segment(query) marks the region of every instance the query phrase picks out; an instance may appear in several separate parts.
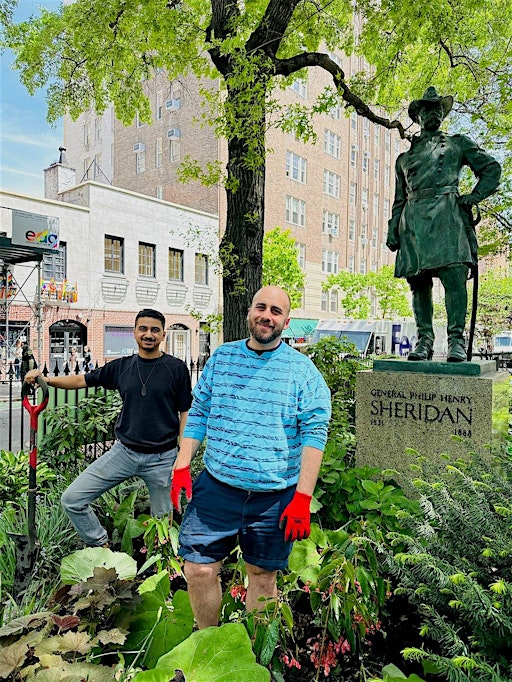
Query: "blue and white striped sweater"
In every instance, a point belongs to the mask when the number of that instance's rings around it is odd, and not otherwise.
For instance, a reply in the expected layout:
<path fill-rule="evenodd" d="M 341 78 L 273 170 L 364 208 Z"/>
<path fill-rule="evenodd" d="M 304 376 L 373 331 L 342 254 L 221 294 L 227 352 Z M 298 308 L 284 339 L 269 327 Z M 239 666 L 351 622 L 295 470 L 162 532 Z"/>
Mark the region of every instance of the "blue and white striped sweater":
<path fill-rule="evenodd" d="M 285 489 L 298 481 L 303 446 L 311 446 L 322 450 L 325 445 L 331 408 L 329 391 L 321 374 L 309 359 L 283 343 L 275 350 L 259 355 L 247 347 L 246 340 L 225 344 L 216 350 L 207 364 L 193 392 L 194 401 L 189 413 L 184 435 L 201 441 L 207 437 L 204 465 L 214 477 L 230 485 L 248 490 L 260 491 Z"/>

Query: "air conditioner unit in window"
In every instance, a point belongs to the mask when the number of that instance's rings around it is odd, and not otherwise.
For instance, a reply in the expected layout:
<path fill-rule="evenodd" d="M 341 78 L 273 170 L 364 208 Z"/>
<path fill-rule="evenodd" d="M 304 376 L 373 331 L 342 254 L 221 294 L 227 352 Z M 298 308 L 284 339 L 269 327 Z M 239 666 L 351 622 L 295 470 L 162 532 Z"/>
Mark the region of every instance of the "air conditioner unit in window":
<path fill-rule="evenodd" d="M 352 148 L 353 151 L 359 151 L 359 146 L 356 144 L 352 144 L 351 148 Z"/>
<path fill-rule="evenodd" d="M 133 146 L 133 151 L 136 152 L 140 152 L 145 151 L 145 147 L 146 148 L 144 143 L 138 142 L 140 143 L 135 143 Z"/>
<path fill-rule="evenodd" d="M 180 139 L 181 137 L 181 130 L 177 128 L 172 129 L 168 130 L 167 134 L 167 138 L 170 139 Z"/>
<path fill-rule="evenodd" d="M 181 107 L 181 100 L 179 99 L 171 99 L 166 101 L 166 108 L 170 113 L 178 111 Z"/>

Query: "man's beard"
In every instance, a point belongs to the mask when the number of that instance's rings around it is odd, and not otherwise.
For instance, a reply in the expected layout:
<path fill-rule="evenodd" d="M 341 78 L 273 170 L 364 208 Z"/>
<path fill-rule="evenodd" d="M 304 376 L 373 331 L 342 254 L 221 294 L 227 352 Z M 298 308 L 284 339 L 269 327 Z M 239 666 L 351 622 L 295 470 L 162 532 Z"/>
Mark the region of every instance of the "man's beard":
<path fill-rule="evenodd" d="M 269 333 L 268 335 L 264 335 L 262 331 L 255 322 L 249 322 L 249 330 L 253 338 L 259 343 L 264 345 L 269 344 L 278 338 L 282 334 L 283 327 L 279 325 L 276 325 L 273 330 L 269 327 L 267 328 Z"/>

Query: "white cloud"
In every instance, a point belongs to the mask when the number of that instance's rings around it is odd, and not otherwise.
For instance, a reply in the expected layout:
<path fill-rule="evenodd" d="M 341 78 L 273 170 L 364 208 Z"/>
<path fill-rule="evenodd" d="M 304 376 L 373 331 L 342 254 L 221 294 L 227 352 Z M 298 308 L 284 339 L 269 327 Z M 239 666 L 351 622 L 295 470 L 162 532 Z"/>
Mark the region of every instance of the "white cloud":
<path fill-rule="evenodd" d="M 19 145 L 23 145 L 48 149 L 57 149 L 61 139 L 60 133 L 55 135 L 55 137 L 49 136 L 34 136 L 19 132 L 8 132 L 0 135 L 0 140 L 10 143 Z"/>
<path fill-rule="evenodd" d="M 42 173 L 36 173 L 28 171 L 22 168 L 13 168 L 4 166 L 0 166 L 0 174 L 13 174 L 20 175 L 28 177 L 36 178 L 41 181 Z"/>

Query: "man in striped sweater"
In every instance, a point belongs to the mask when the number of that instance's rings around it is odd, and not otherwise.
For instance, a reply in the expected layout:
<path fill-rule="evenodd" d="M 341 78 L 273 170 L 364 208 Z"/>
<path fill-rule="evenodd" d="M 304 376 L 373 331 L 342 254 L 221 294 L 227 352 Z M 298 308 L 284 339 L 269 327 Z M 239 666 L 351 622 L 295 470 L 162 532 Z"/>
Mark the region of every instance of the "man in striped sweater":
<path fill-rule="evenodd" d="M 213 354 L 193 392 L 194 398 L 173 473 L 171 496 L 173 506 L 180 511 L 180 493 L 185 492 L 189 501 L 180 530 L 180 554 L 185 560 L 184 568 L 191 603 L 198 627 L 202 628 L 218 624 L 222 594 L 219 575 L 222 562 L 239 543 L 246 566 L 248 581 L 246 611 L 265 608 L 265 600 L 277 598 L 276 573 L 286 568 L 293 541 L 308 537 L 310 530 L 310 503 L 320 468 L 331 410 L 329 390 L 321 374 L 308 358 L 282 342 L 281 335 L 289 323 L 290 301 L 286 292 L 277 286 L 265 286 L 256 293 L 248 312 L 249 339 L 223 344 Z M 192 485 L 189 464 L 205 438 L 204 469 Z"/>

